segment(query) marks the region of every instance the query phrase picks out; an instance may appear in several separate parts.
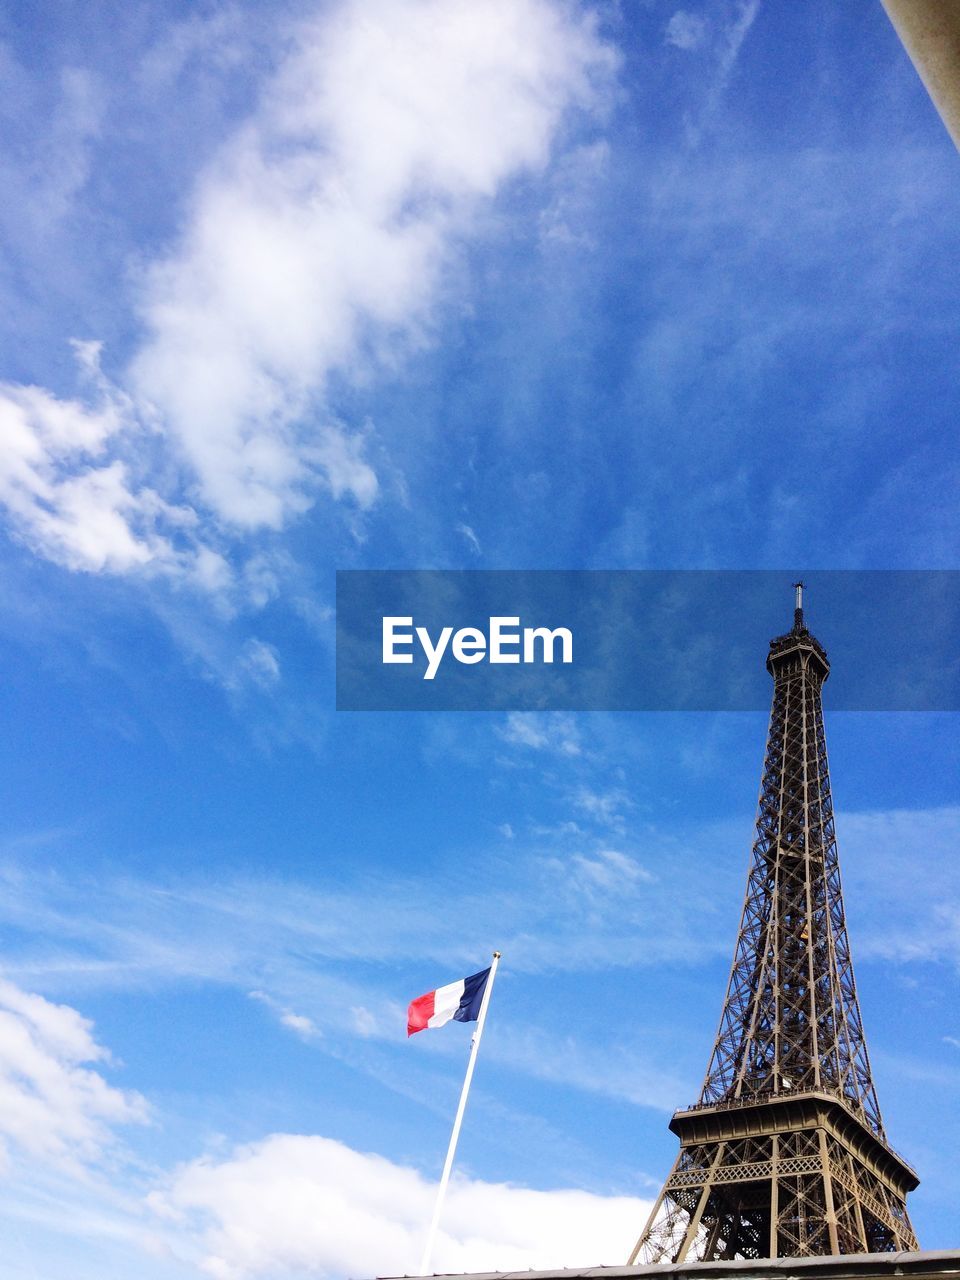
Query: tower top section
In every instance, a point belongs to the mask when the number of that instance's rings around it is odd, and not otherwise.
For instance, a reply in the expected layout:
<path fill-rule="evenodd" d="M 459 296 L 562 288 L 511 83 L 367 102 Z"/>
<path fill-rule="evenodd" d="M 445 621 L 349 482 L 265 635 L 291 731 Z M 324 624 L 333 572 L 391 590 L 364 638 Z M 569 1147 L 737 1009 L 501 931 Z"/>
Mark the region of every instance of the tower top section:
<path fill-rule="evenodd" d="M 793 584 L 795 592 L 794 623 L 790 631 L 771 640 L 766 665 L 769 672 L 776 679 L 805 671 L 821 685 L 829 676 L 830 666 L 825 649 L 806 627 L 803 612 L 803 594 L 806 583 L 799 581 Z"/>

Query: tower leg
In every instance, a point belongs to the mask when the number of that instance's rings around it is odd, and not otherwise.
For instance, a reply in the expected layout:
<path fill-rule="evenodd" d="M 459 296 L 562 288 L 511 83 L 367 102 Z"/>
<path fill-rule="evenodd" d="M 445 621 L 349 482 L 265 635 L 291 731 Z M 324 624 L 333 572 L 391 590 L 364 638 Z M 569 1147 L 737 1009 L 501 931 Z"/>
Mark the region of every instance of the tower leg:
<path fill-rule="evenodd" d="M 828 1153 L 826 1131 L 821 1128 L 818 1132 L 821 1158 L 825 1203 L 825 1215 L 830 1244 L 830 1253 L 835 1256 L 840 1252 L 837 1225 L 837 1217 L 835 1209 Z"/>
<path fill-rule="evenodd" d="M 769 1236 L 768 1255 L 771 1259 L 779 1256 L 778 1238 L 779 1234 L 779 1135 L 774 1135 L 772 1139 L 770 1232 Z"/>
<path fill-rule="evenodd" d="M 710 1174 L 702 1189 L 696 1209 L 691 1217 L 681 1246 L 675 1258 L 675 1262 L 682 1262 L 686 1260 L 690 1248 L 696 1239 L 700 1226 L 704 1211 L 712 1191 L 717 1169 L 720 1164 L 726 1144 L 719 1143 L 710 1168 Z"/>

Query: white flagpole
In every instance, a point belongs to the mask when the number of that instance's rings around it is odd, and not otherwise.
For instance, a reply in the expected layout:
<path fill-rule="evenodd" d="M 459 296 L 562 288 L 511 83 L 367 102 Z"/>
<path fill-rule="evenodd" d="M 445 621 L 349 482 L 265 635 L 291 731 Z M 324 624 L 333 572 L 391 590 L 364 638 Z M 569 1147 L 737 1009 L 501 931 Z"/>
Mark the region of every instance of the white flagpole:
<path fill-rule="evenodd" d="M 478 1051 L 497 968 L 502 953 L 495 951 L 481 1002 L 476 1029 L 472 1038 L 472 1047 L 439 1186 L 432 1218 L 423 1252 L 419 1274 L 425 1277 L 428 1273 L 437 1231 L 454 1158 Z"/>

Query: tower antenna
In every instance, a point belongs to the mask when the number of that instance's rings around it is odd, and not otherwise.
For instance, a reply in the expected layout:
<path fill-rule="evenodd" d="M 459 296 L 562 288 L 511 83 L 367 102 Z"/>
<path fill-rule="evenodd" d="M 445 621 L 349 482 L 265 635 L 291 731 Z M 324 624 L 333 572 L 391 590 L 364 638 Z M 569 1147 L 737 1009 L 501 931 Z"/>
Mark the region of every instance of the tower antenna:
<path fill-rule="evenodd" d="M 793 584 L 795 591 L 794 628 L 798 631 L 803 629 L 803 592 L 805 584 L 802 580 Z"/>

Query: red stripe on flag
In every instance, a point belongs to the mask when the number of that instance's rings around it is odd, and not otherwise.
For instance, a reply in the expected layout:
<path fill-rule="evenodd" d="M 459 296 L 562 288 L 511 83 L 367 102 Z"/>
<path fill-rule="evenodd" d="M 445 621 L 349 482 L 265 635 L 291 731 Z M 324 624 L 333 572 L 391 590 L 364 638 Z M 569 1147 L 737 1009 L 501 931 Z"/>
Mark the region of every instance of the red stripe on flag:
<path fill-rule="evenodd" d="M 435 991 L 431 991 L 411 1002 L 408 1008 L 408 1018 L 407 1027 L 408 1037 L 415 1033 L 427 1028 L 430 1018 L 434 1015 L 435 1007 Z"/>

